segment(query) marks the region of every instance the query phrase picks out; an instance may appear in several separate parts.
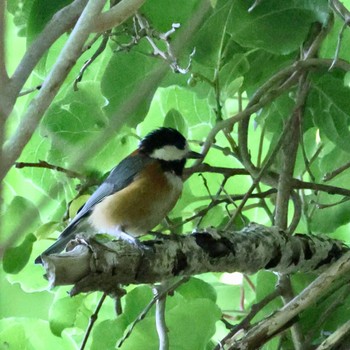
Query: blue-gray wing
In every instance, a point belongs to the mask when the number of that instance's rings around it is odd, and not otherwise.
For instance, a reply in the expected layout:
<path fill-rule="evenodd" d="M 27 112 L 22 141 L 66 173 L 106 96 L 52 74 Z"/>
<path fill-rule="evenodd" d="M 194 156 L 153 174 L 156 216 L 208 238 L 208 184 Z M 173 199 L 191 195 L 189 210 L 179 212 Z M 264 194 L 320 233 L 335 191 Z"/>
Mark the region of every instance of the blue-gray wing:
<path fill-rule="evenodd" d="M 60 235 L 55 243 L 42 253 L 42 255 L 48 255 L 62 251 L 66 245 L 75 235 L 75 228 L 81 219 L 88 215 L 95 205 L 100 202 L 106 197 L 111 195 L 121 190 L 130 184 L 134 178 L 145 166 L 147 164 L 152 161 L 149 157 L 137 154 L 128 157 L 123 160 L 112 170 L 107 178 L 96 190 L 74 218 Z M 41 255 L 34 261 L 37 263 L 41 263 Z"/>
<path fill-rule="evenodd" d="M 105 181 L 98 187 L 78 213 L 75 218 L 71 221 L 70 225 L 74 224 L 87 214 L 97 203 L 101 202 L 104 198 L 117 192 L 129 185 L 133 180 L 136 174 L 137 174 L 143 169 L 145 165 L 151 161 L 149 157 L 142 155 L 136 154 L 136 155 L 127 157 L 119 163 L 116 167 L 112 169 L 109 175 Z"/>

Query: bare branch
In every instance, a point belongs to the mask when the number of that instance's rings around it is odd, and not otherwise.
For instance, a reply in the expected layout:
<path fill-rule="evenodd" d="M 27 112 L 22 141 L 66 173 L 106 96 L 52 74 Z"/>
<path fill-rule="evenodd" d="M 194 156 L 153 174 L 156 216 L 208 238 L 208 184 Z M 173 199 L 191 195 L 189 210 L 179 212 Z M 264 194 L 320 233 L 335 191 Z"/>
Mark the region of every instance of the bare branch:
<path fill-rule="evenodd" d="M 249 330 L 241 340 L 232 342 L 228 345 L 238 349 L 244 349 L 251 350 L 256 349 L 274 336 L 291 320 L 301 312 L 313 304 L 322 297 L 335 281 L 341 277 L 348 275 L 350 270 L 350 252 L 348 252 L 336 262 L 332 265 L 314 281 L 292 300 L 282 308 L 269 317 L 263 320 Z"/>
<path fill-rule="evenodd" d="M 350 331 L 350 321 L 348 321 L 345 323 L 339 328 L 335 331 L 324 341 L 315 349 L 318 350 L 330 350 L 335 349 L 335 346 L 339 344 L 344 338 L 345 337 L 349 335 Z"/>
<path fill-rule="evenodd" d="M 156 306 L 156 327 L 158 335 L 159 341 L 159 350 L 169 350 L 169 342 L 168 331 L 165 318 L 166 302 L 167 295 L 163 293 L 162 296 L 162 291 L 168 289 L 169 282 L 164 280 L 161 284 L 154 286 L 153 290 L 154 294 L 157 299 Z"/>
<path fill-rule="evenodd" d="M 350 168 L 350 162 L 348 162 L 337 169 L 332 171 L 333 172 L 326 173 L 323 178 L 323 179 L 325 182 L 329 181 L 340 174 L 344 171 Z"/>
<path fill-rule="evenodd" d="M 107 295 L 106 293 L 103 293 L 102 297 L 100 299 L 94 312 L 90 317 L 88 327 L 86 331 L 81 345 L 79 350 L 84 350 L 91 332 L 94 325 L 98 317 L 99 312 L 102 306 Z"/>
<path fill-rule="evenodd" d="M 82 239 L 77 239 L 74 244 L 79 244 L 73 251 L 42 257 L 51 286 L 76 283 L 72 294 L 94 290 L 100 290 L 111 293 L 119 283 L 126 284 L 154 283 L 180 276 L 188 276 L 205 272 L 232 272 L 253 273 L 263 268 L 279 272 L 289 273 L 295 271 L 312 271 L 326 266 L 348 250 L 340 241 L 321 236 L 315 236 L 297 235 L 289 236 L 275 227 L 269 228 L 256 224 L 252 224 L 241 231 L 221 231 L 210 229 L 196 232 L 190 235 L 163 235 L 161 239 L 159 233 L 156 240 L 143 242 L 144 248 L 140 248 L 123 241 L 109 241 L 103 244 L 97 242 L 93 239 L 89 239 L 88 248 Z"/>
<path fill-rule="evenodd" d="M 19 156 L 35 130 L 43 115 L 57 93 L 60 87 L 81 53 L 83 46 L 91 31 L 91 19 L 101 11 L 105 3 L 105 0 L 93 1 L 91 0 L 84 10 L 69 38 L 59 56 L 55 65 L 45 80 L 37 96 L 32 100 L 15 133 L 8 141 L 4 147 L 4 157 L 0 176 L 2 180 L 12 165 Z"/>
<path fill-rule="evenodd" d="M 6 4 L 4 0 L 0 0 L 0 85 L 1 87 L 5 87 L 8 83 L 9 79 L 6 68 L 5 57 L 5 37 L 6 33 L 5 28 L 5 8 Z M 1 104 L 0 107 L 1 109 Z"/>
<path fill-rule="evenodd" d="M 259 302 L 253 305 L 252 304 L 251 310 L 247 316 L 238 324 L 233 327 L 230 331 L 220 342 L 214 349 L 215 350 L 221 350 L 223 345 L 230 339 L 239 331 L 242 329 L 249 329 L 251 325 L 249 324 L 256 315 L 259 312 L 267 305 L 272 301 L 277 298 L 280 294 L 280 290 L 278 286 L 277 287 L 273 292 L 269 294 L 265 297 Z"/>
<path fill-rule="evenodd" d="M 89 0 L 75 0 L 69 5 L 58 11 L 48 23 L 42 32 L 35 40 L 26 52 L 20 63 L 11 78 L 10 86 L 8 88 L 8 93 L 14 101 L 32 72 L 34 68 L 45 53 L 59 37 L 73 27 L 82 12 L 88 1 Z"/>
<path fill-rule="evenodd" d="M 106 12 L 101 13 L 93 19 L 92 32 L 103 32 L 118 26 L 133 15 L 134 15 L 137 10 L 142 6 L 145 0 L 123 0 Z"/>
<path fill-rule="evenodd" d="M 45 161 L 41 160 L 40 159 L 38 163 L 16 162 L 15 167 L 20 169 L 23 168 L 27 167 L 38 168 L 43 168 L 65 173 L 68 177 L 73 178 L 86 179 L 83 175 L 71 170 L 58 166 L 53 165 Z"/>
<path fill-rule="evenodd" d="M 170 284 L 168 284 L 168 287 L 164 289 L 154 296 L 147 306 L 145 308 L 131 324 L 124 335 L 122 339 L 117 343 L 117 347 L 120 348 L 125 341 L 131 334 L 133 330 L 137 324 L 138 323 L 143 320 L 149 311 L 152 307 L 157 302 L 159 298 L 165 298 L 167 294 L 173 291 L 177 288 L 182 284 L 188 281 L 188 277 L 183 277 Z"/>

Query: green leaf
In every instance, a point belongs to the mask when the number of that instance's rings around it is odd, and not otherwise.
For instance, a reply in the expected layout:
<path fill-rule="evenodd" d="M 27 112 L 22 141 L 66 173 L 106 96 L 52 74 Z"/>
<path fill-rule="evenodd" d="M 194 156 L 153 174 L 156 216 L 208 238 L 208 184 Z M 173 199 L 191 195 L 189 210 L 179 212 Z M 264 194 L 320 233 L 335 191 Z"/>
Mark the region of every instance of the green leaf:
<path fill-rule="evenodd" d="M 0 333 L 0 348 L 1 350 L 10 349 L 27 349 L 27 345 L 28 345 L 25 333 L 24 326 L 21 324 L 14 324 L 12 325 L 7 327 L 2 331 Z"/>
<path fill-rule="evenodd" d="M 33 244 L 36 240 L 36 236 L 31 233 L 26 236 L 24 240 L 18 247 L 8 248 L 5 252 L 3 259 L 3 267 L 5 272 L 15 274 L 22 270 L 27 263 L 31 254 Z"/>
<path fill-rule="evenodd" d="M 115 350 L 117 341 L 123 336 L 123 333 L 127 325 L 125 321 L 125 317 L 121 316 L 114 320 L 105 320 L 101 322 L 93 328 L 92 341 L 91 350 L 98 350 L 102 349 L 107 350 Z"/>
<path fill-rule="evenodd" d="M 215 332 L 215 325 L 221 316 L 221 312 L 215 303 L 208 299 L 184 299 L 178 294 L 166 299 L 167 303 L 166 320 L 169 331 L 169 340 L 171 349 L 204 349 L 206 345 Z M 145 349 L 145 343 L 147 348 L 153 349 L 158 347 L 158 339 L 155 327 L 155 316 L 149 315 L 138 324 L 123 345 L 123 349 L 130 350 L 134 350 Z M 196 322 L 195 322 L 187 315 L 196 315 Z M 174 307 L 169 308 L 169 304 Z"/>
<path fill-rule="evenodd" d="M 134 321 L 144 309 L 149 302 L 150 302 L 153 297 L 153 295 L 150 287 L 146 286 L 138 286 L 131 291 L 126 294 L 125 301 L 125 306 L 124 313 L 129 323 Z"/>
<path fill-rule="evenodd" d="M 147 112 L 156 88 L 154 83 L 151 88 L 143 87 L 144 82 L 151 79 L 155 79 L 154 70 L 158 62 L 155 58 L 149 57 L 134 50 L 127 52 L 119 52 L 113 55 L 105 70 L 102 80 L 101 85 L 103 95 L 107 98 L 109 103 L 104 109 L 108 117 L 114 117 L 118 114 L 118 121 L 114 123 L 113 128 L 120 127 L 124 124 L 135 127 L 139 122 L 143 120 Z M 141 44 L 140 50 L 144 49 Z"/>
<path fill-rule="evenodd" d="M 49 313 L 50 328 L 53 334 L 60 336 L 64 329 L 75 326 L 80 323 L 82 329 L 84 329 L 88 322 L 88 311 L 84 305 L 84 299 L 87 297 L 83 295 L 79 295 L 74 297 L 62 297 L 58 296 L 55 301 L 50 308 Z"/>
<path fill-rule="evenodd" d="M 87 201 L 89 199 L 90 195 L 81 195 L 73 200 L 70 204 L 69 209 L 69 216 L 70 218 L 74 218 L 75 216 L 82 207 Z"/>
<path fill-rule="evenodd" d="M 244 80 L 242 90 L 247 92 L 248 96 L 250 96 L 264 83 L 273 75 L 280 70 L 285 67 L 289 65 L 293 62 L 295 54 L 283 55 L 273 54 L 264 50 L 258 49 L 249 51 L 246 55 L 250 69 L 244 76 Z"/>
<path fill-rule="evenodd" d="M 289 93 L 285 93 L 276 99 L 268 106 L 261 111 L 255 119 L 259 124 L 263 124 L 268 132 L 279 134 L 282 132 L 285 121 L 289 118 L 293 109 L 295 101 L 291 97 Z"/>
<path fill-rule="evenodd" d="M 331 141 L 341 149 L 347 152 L 350 152 L 350 134 L 349 130 L 350 116 L 350 101 L 348 97 L 349 95 L 350 89 L 343 86 L 343 80 L 339 78 L 336 78 L 328 74 L 323 76 L 315 81 L 312 86 L 312 90 L 309 97 L 308 104 L 311 106 L 309 110 L 316 126 L 320 129 L 321 135 L 323 134 Z"/>
<path fill-rule="evenodd" d="M 320 51 L 320 57 L 333 59 L 335 57 L 337 48 L 338 38 L 343 25 L 344 21 L 336 16 L 335 16 L 334 20 L 334 24 L 325 39 L 322 43 Z M 349 42 L 350 38 L 350 30 L 344 30 L 342 37 L 342 44 L 340 45 L 340 49 L 337 55 L 338 58 L 347 60 L 350 56 L 350 49 L 348 45 L 344 45 L 344 43 Z M 348 2 L 347 6 L 350 4 Z"/>
<path fill-rule="evenodd" d="M 221 223 L 223 219 L 227 216 L 227 212 L 225 210 L 222 206 L 217 205 L 208 211 L 200 222 L 200 224 L 199 228 L 216 227 L 218 227 Z M 206 208 L 208 206 L 203 206 L 205 207 L 198 207 L 199 212 L 202 209 Z"/>
<path fill-rule="evenodd" d="M 107 127 L 108 121 L 101 108 L 105 105 L 106 101 L 102 95 L 98 84 L 93 82 L 82 82 L 79 86 L 79 90 L 75 92 L 69 90 L 65 96 L 60 100 L 52 104 L 48 110 L 41 124 L 41 135 L 50 138 L 52 143 L 50 156 L 48 160 L 54 164 L 65 165 L 65 162 L 75 160 L 76 152 L 77 147 L 86 147 L 86 145 L 95 140 L 97 133 Z"/>
<path fill-rule="evenodd" d="M 27 26 L 28 39 L 31 41 L 42 31 L 47 23 L 52 17 L 55 13 L 70 3 L 72 2 L 69 0 L 47 1 L 43 2 L 39 0 L 34 0 L 33 5 L 32 3 L 30 14 L 28 20 L 28 28 Z"/>
<path fill-rule="evenodd" d="M 228 32 L 236 42 L 245 47 L 256 48 L 261 48 L 269 52 L 280 54 L 287 54 L 298 49 L 306 38 L 312 23 L 317 22 L 325 24 L 328 18 L 328 4 L 326 0 L 292 1 L 284 1 L 274 0 L 261 2 L 253 11 L 248 11 L 253 1 L 237 0 L 229 2 L 234 4 L 234 10 L 227 27 Z"/>
<path fill-rule="evenodd" d="M 13 21 L 15 25 L 18 29 L 18 36 L 26 36 L 27 34 L 27 25 L 28 19 L 30 15 L 31 9 L 35 0 L 10 0 L 12 1 L 7 1 L 7 9 L 14 17 L 13 16 Z"/>
<path fill-rule="evenodd" d="M 209 284 L 198 278 L 192 277 L 189 281 L 183 284 L 179 287 L 176 289 L 176 293 L 178 293 L 182 295 L 185 299 L 208 298 L 210 300 L 214 302 L 216 301 L 216 292 L 214 288 Z"/>
<path fill-rule="evenodd" d="M 238 78 L 244 75 L 250 68 L 248 59 L 247 59 L 246 55 L 242 54 L 234 54 L 230 59 L 228 63 L 223 66 L 220 70 L 219 75 L 219 80 L 221 88 L 221 92 L 229 98 L 229 97 L 233 98 L 233 93 L 229 90 L 233 90 L 229 88 L 232 83 Z"/>
<path fill-rule="evenodd" d="M 193 13 L 196 8 L 201 2 L 200 0 L 186 1 L 177 1 L 175 2 L 171 0 L 154 0 L 151 2 L 145 2 L 140 11 L 145 15 L 150 22 L 152 26 L 161 32 L 167 32 L 172 28 L 172 24 L 179 23 L 182 27 L 190 20 Z M 177 32 L 182 31 L 178 28 L 172 36 L 172 38 L 176 36 Z"/>
<path fill-rule="evenodd" d="M 197 62 L 206 66 L 217 67 L 218 63 L 220 60 L 220 53 L 226 33 L 226 27 L 232 16 L 231 12 L 234 7 L 234 1 L 218 1 L 218 3 L 214 10 L 213 8 L 203 23 L 194 39 L 194 45 L 196 48 L 196 53 L 194 58 Z"/>
<path fill-rule="evenodd" d="M 2 230 L 3 234 L 2 238 L 9 237 L 13 234 L 18 235 L 18 232 L 23 233 L 27 232 L 34 231 L 41 222 L 40 215 L 38 210 L 36 206 L 29 200 L 23 197 L 15 196 L 11 202 L 6 209 L 2 217 Z M 29 242 L 25 243 L 29 245 Z"/>
<path fill-rule="evenodd" d="M 151 130 L 163 124 L 163 120 L 167 112 L 173 109 L 178 111 L 186 122 L 189 131 L 187 135 L 189 139 L 194 138 L 200 139 L 202 135 L 209 132 L 215 123 L 215 115 L 211 107 L 206 102 L 206 100 L 201 100 L 196 98 L 196 94 L 192 91 L 174 86 L 171 87 L 158 89 L 146 118 L 139 126 L 140 132 L 144 135 Z"/>
<path fill-rule="evenodd" d="M 14 350 L 46 350 L 49 343 L 51 349 L 58 349 L 73 350 L 77 348 L 77 345 L 73 339 L 69 336 L 62 338 L 57 337 L 51 333 L 48 326 L 48 322 L 32 318 L 18 317 L 16 318 L 13 317 L 0 320 L 0 342 L 1 350 L 13 349 Z"/>
<path fill-rule="evenodd" d="M 323 233 L 328 234 L 334 232 L 337 228 L 350 222 L 350 203 L 348 202 L 343 203 L 317 210 L 315 212 L 312 217 L 311 226 L 312 232 L 319 233 Z M 340 200 L 340 196 L 333 197 L 329 198 L 329 196 L 321 195 L 317 199 L 311 198 L 314 200 L 325 205 L 334 203 Z M 310 200 L 310 198 L 307 199 Z M 332 220 L 329 219 L 332 218 Z"/>
<path fill-rule="evenodd" d="M 183 134 L 187 134 L 187 130 L 185 121 L 183 117 L 180 112 L 175 109 L 170 109 L 167 113 L 164 120 L 164 126 L 173 128 L 177 130 Z"/>
<path fill-rule="evenodd" d="M 277 278 L 275 274 L 269 271 L 260 271 L 257 273 L 256 294 L 256 302 L 260 301 L 275 290 L 277 281 Z M 268 304 L 255 316 L 254 321 L 259 321 L 268 315 L 275 311 L 282 306 L 282 302 L 280 298 L 276 298 Z"/>
<path fill-rule="evenodd" d="M 220 320 L 221 312 L 217 305 L 212 301 L 208 299 L 193 299 L 189 300 L 185 300 L 169 311 L 166 316 L 167 321 L 167 325 L 169 329 L 169 341 L 171 349 L 204 349 L 206 345 L 214 334 L 216 321 Z M 195 322 L 187 315 L 196 315 L 196 320 Z"/>
<path fill-rule="evenodd" d="M 59 231 L 62 229 L 62 224 L 57 222 L 47 222 L 39 227 L 35 232 L 35 235 L 38 240 L 44 239 L 52 235 L 54 232 Z"/>

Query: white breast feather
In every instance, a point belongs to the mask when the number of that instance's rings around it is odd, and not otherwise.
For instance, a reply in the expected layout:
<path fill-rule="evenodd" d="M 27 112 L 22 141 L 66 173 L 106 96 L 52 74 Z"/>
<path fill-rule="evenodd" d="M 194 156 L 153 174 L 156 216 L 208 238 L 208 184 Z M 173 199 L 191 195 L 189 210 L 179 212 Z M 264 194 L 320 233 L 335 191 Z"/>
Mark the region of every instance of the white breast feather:
<path fill-rule="evenodd" d="M 173 173 L 169 172 L 165 172 L 165 175 L 173 190 L 173 192 L 175 192 L 177 194 L 182 191 L 183 186 L 183 182 L 180 176 L 176 175 Z"/>

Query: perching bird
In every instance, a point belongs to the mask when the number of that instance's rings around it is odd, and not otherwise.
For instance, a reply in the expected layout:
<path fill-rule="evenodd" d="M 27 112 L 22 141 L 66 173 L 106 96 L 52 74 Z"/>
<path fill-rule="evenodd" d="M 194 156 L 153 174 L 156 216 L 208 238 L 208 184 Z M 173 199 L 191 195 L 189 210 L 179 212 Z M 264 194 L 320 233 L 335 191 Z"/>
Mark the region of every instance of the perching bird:
<path fill-rule="evenodd" d="M 41 256 L 61 252 L 69 241 L 75 237 L 76 233 L 84 231 L 83 227 L 90 226 L 97 233 L 106 233 L 118 237 L 135 241 L 135 237 L 144 235 L 160 223 L 175 205 L 182 191 L 183 183 L 182 175 L 185 164 L 187 158 L 201 158 L 200 154 L 189 150 L 188 144 L 184 136 L 175 129 L 162 127 L 151 132 L 142 139 L 137 150 L 123 160 L 112 170 L 107 178 L 97 189 L 61 234 L 56 242 L 35 259 L 35 263 L 42 263 Z"/>

